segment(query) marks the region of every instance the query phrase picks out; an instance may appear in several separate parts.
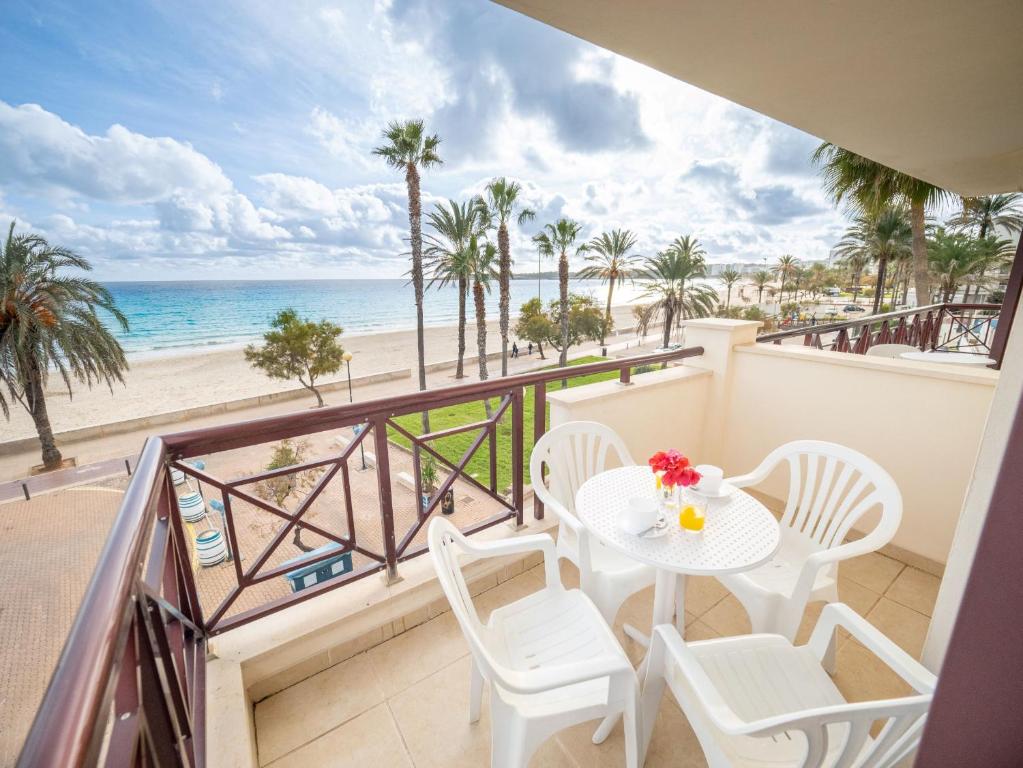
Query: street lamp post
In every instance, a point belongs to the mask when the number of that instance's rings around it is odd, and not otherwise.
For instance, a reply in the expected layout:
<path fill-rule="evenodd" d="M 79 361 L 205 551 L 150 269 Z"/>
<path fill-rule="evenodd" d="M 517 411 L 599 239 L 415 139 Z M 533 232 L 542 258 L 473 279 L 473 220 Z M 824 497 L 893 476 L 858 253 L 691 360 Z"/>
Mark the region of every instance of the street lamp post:
<path fill-rule="evenodd" d="M 353 398 L 350 364 L 353 357 L 352 352 L 344 351 L 342 358 L 346 365 L 347 377 L 350 403 L 354 403 Z M 363 470 L 367 469 L 364 447 L 364 439 L 359 434 L 360 440 L 359 444 L 362 466 Z"/>

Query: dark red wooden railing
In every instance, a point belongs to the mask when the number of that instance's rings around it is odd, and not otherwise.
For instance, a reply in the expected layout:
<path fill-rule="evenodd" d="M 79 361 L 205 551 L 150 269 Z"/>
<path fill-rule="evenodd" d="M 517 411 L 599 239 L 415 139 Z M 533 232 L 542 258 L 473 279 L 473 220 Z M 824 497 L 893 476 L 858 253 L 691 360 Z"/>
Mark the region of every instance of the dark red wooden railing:
<path fill-rule="evenodd" d="M 633 366 L 674 362 L 704 353 L 700 347 L 549 370 L 148 439 L 17 765 L 23 768 L 69 768 L 79 766 L 204 766 L 206 638 L 380 571 L 395 577 L 400 562 L 424 552 L 412 542 L 455 480 L 470 484 L 497 502 L 500 512 L 465 529 L 470 533 L 512 518 L 522 522 L 524 499 L 524 399 L 527 387 L 535 391 L 534 441 L 546 431 L 546 383 L 613 371 L 628 385 Z M 264 550 L 243 567 L 242 557 L 233 557 L 234 589 L 206 616 L 192 570 L 188 540 L 176 503 L 170 468 L 175 467 L 222 494 L 226 535 L 231 552 L 239 553 L 231 500 L 235 498 L 281 519 L 282 523 Z M 225 481 L 184 461 L 188 458 L 362 424 L 369 425 L 338 454 L 275 470 Z M 228 616 L 229 609 L 245 591 L 285 573 L 343 553 L 360 553 L 369 564 L 342 576 Z M 354 523 L 347 462 L 371 433 L 376 454 L 382 552 L 361 544 Z M 417 516 L 407 531 L 396 532 L 391 490 L 389 428 L 413 444 Z M 491 415 L 482 421 L 416 436 L 393 419 L 403 415 L 482 400 L 498 401 Z M 243 484 L 311 469 L 322 471 L 304 499 L 291 512 L 242 489 Z M 339 476 L 343 486 L 348 535 L 338 535 L 306 519 L 308 510 L 327 484 Z M 317 534 L 341 548 L 261 571 L 270 558 L 296 527 Z M 512 488 L 507 498 L 496 485 L 497 422 L 511 417 Z M 419 507 L 420 458 L 425 453 L 450 471 L 424 509 Z M 469 449 L 455 462 L 431 445 L 440 438 L 477 431 Z M 490 481 L 484 485 L 466 471 L 467 463 L 485 444 L 489 453 Z M 534 515 L 541 519 L 544 510 L 534 497 Z"/>
<path fill-rule="evenodd" d="M 761 335 L 757 338 L 757 342 L 781 344 L 787 339 L 802 338 L 804 346 L 863 355 L 873 346 L 892 343 L 916 346 L 923 350 L 942 350 L 966 352 L 991 356 L 997 361 L 995 367 L 1000 367 L 1001 362 L 994 343 L 1001 304 L 979 304 L 945 303 L 874 315 L 832 323 L 810 325 Z"/>

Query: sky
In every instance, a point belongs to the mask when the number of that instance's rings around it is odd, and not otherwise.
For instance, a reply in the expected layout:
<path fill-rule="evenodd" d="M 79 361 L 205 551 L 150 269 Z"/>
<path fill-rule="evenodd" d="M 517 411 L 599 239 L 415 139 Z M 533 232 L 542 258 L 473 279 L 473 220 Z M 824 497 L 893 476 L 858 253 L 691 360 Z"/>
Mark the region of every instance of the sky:
<path fill-rule="evenodd" d="M 127 3 L 6 0 L 0 30 L 0 226 L 34 231 L 89 258 L 102 280 L 147 280 L 400 277 L 408 270 L 408 218 L 404 177 L 371 153 L 388 121 L 421 118 L 441 139 L 442 165 L 422 173 L 424 210 L 447 199 L 467 199 L 497 175 L 517 180 L 537 220 L 512 232 L 512 253 L 522 271 L 536 270 L 530 238 L 543 224 L 564 216 L 580 221 L 584 239 L 620 226 L 637 233 L 639 254 L 652 255 L 682 234 L 695 235 L 713 263 L 762 263 L 788 253 L 807 260 L 825 258 L 846 224 L 826 196 L 808 159 L 818 139 L 484 0 L 381 0 L 258 2 L 251 0 L 155 0 Z"/>

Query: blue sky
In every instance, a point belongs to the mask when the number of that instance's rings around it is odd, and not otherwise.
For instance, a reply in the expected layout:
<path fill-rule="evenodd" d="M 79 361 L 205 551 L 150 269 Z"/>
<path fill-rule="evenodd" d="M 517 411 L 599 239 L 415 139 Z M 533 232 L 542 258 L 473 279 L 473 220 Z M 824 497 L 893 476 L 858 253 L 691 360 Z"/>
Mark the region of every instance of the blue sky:
<path fill-rule="evenodd" d="M 27 2 L 8 0 L 0 27 L 0 224 L 30 228 L 91 258 L 102 279 L 161 279 L 400 276 L 407 268 L 405 192 L 401 177 L 370 154 L 388 120 L 421 117 L 442 139 L 443 166 L 423 174 L 424 203 L 470 196 L 497 174 L 519 179 L 539 220 L 513 236 L 513 248 L 527 266 L 533 263 L 529 237 L 540 224 L 565 215 L 583 222 L 586 237 L 619 225 L 637 231 L 641 253 L 653 253 L 679 234 L 696 234 L 714 262 L 756 262 L 788 252 L 805 259 L 823 258 L 842 231 L 842 218 L 824 197 L 808 159 L 814 138 L 483 0 L 353 0 L 349 2 Z"/>

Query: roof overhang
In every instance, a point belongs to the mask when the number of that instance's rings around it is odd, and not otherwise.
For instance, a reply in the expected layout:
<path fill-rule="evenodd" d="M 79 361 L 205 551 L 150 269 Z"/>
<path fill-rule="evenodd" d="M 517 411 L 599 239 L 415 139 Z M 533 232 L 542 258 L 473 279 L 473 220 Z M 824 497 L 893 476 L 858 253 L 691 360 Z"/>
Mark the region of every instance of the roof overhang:
<path fill-rule="evenodd" d="M 911 175 L 966 196 L 1023 190 L 1023 0 L 580 0 L 494 0 L 552 26 Z"/>

